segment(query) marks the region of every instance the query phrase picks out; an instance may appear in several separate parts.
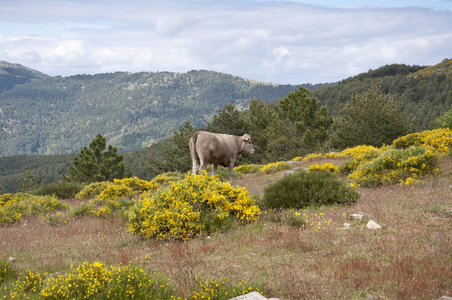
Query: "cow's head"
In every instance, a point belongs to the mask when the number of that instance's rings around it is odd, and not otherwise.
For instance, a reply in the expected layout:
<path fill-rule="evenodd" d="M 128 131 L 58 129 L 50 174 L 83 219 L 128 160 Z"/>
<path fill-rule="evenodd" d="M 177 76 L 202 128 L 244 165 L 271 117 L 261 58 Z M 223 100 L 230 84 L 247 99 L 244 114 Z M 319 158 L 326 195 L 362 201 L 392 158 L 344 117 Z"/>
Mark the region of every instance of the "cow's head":
<path fill-rule="evenodd" d="M 249 135 L 248 134 L 244 134 L 241 138 L 241 142 L 240 153 L 245 154 L 252 154 L 256 151 L 251 143 L 251 139 Z"/>

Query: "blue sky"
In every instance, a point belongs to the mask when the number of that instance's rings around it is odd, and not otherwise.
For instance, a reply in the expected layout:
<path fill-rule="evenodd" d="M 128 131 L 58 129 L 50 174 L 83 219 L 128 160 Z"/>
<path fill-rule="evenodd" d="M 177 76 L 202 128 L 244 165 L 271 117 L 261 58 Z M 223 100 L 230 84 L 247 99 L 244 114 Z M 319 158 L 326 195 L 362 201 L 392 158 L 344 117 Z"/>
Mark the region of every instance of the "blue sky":
<path fill-rule="evenodd" d="M 432 65 L 452 56 L 452 0 L 407 1 L 403 0 L 364 1 L 352 0 L 345 1 L 309 0 L 280 1 L 274 0 L 228 0 L 126 0 L 71 0 L 0 0 L 0 60 L 22 64 L 53 76 L 58 75 L 94 74 L 119 71 L 139 72 L 144 71 L 166 71 L 183 72 L 200 69 L 217 71 L 264 82 L 297 84 L 306 83 L 334 82 L 387 64 L 398 63 L 413 65 Z"/>

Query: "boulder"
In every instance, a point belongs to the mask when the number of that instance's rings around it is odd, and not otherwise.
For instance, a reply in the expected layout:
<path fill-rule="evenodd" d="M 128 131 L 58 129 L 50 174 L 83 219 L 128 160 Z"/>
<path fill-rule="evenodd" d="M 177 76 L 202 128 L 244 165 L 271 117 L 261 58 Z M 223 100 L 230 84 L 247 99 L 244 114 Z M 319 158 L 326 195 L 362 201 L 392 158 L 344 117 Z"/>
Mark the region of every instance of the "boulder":
<path fill-rule="evenodd" d="M 267 298 L 260 294 L 261 293 L 256 292 L 253 292 L 243 295 L 230 299 L 231 300 L 280 300 L 277 298 Z"/>
<path fill-rule="evenodd" d="M 381 229 L 382 227 L 382 226 L 375 222 L 371 220 L 367 223 L 367 226 L 365 226 L 369 229 L 378 230 L 376 229 Z"/>

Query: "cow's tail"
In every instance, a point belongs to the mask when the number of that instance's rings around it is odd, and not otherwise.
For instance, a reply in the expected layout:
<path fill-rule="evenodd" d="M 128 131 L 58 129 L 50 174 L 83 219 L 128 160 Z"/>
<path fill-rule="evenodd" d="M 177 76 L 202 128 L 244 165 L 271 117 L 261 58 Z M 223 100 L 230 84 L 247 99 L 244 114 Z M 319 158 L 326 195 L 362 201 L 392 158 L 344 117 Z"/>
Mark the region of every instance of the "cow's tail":
<path fill-rule="evenodd" d="M 199 156 L 196 150 L 196 143 L 198 139 L 199 132 L 197 131 L 196 131 L 191 138 L 189 142 L 190 153 L 192 161 L 193 167 L 193 171 L 192 169 L 193 175 L 197 174 L 199 167 L 200 161 Z"/>

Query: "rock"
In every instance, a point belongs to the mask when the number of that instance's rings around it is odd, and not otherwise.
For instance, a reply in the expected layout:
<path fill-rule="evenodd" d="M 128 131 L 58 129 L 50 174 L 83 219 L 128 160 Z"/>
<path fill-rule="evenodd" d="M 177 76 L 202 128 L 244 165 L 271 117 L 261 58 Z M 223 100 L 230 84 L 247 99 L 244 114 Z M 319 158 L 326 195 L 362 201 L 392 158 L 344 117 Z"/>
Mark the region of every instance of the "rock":
<path fill-rule="evenodd" d="M 285 172 L 279 176 L 279 180 L 280 179 L 290 174 L 293 174 L 303 170 L 304 171 L 308 171 L 306 170 L 308 169 L 304 168 L 297 167 L 293 169 Z"/>
<path fill-rule="evenodd" d="M 14 262 L 16 259 L 12 257 L 8 257 L 10 258 L 8 259 L 10 262 Z"/>
<path fill-rule="evenodd" d="M 376 229 L 381 229 L 382 227 L 382 226 L 375 222 L 371 220 L 367 223 L 367 228 L 369 229 L 378 230 Z"/>
<path fill-rule="evenodd" d="M 350 220 L 356 220 L 361 221 L 364 216 L 364 215 L 359 213 L 357 214 L 350 214 L 349 217 Z"/>
<path fill-rule="evenodd" d="M 436 300 L 452 300 L 452 297 L 447 296 L 443 296 L 438 299 Z"/>
<path fill-rule="evenodd" d="M 250 293 L 233 298 L 229 299 L 232 300 L 280 300 L 277 298 L 268 298 L 268 299 L 261 295 L 260 293 L 256 292 L 252 292 Z"/>
<path fill-rule="evenodd" d="M 342 228 L 340 229 L 345 229 L 345 230 L 350 228 L 351 224 L 347 223 L 344 223 Z"/>

